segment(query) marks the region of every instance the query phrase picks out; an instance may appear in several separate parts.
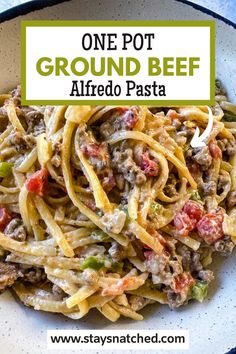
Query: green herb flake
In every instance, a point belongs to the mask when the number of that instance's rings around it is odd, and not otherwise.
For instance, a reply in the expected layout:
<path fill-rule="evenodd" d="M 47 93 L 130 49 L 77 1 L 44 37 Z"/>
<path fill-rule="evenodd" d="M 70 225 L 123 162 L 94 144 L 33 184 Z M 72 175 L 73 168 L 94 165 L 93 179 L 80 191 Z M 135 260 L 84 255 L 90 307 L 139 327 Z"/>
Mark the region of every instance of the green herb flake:
<path fill-rule="evenodd" d="M 191 194 L 190 199 L 203 204 L 202 198 L 201 197 L 198 191 L 199 190 L 193 190 Z"/>
<path fill-rule="evenodd" d="M 205 298 L 207 294 L 208 286 L 208 284 L 206 282 L 202 281 L 198 281 L 192 288 L 192 298 L 198 300 L 196 301 L 202 302 Z"/>
<path fill-rule="evenodd" d="M 93 256 L 90 256 L 84 261 L 80 268 L 83 270 L 90 268 L 97 271 L 104 267 L 104 261 Z"/>
<path fill-rule="evenodd" d="M 5 162 L 0 162 L 0 176 L 1 178 L 8 177 L 12 172 L 12 168 L 14 164 L 13 163 Z"/>

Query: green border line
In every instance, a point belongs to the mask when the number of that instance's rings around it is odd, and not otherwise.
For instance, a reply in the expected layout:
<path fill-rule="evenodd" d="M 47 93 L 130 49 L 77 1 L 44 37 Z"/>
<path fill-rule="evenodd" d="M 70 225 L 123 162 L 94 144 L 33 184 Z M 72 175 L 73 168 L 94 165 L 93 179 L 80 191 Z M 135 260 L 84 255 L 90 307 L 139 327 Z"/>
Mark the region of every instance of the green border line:
<path fill-rule="evenodd" d="M 215 85 L 216 71 L 215 67 L 216 67 L 215 48 L 215 37 L 216 39 L 215 32 L 215 23 L 216 22 L 212 21 L 213 23 L 210 24 L 210 64 L 209 62 L 210 68 L 210 105 L 214 105 L 215 101 Z"/>
<path fill-rule="evenodd" d="M 103 100 L 51 100 L 30 100 L 24 101 L 21 99 L 23 105 L 36 105 L 34 104 L 43 105 L 51 105 L 49 104 L 58 105 L 68 104 L 71 105 L 78 105 L 78 103 L 82 105 L 91 105 L 95 103 L 99 105 L 101 104 L 106 106 L 109 102 L 109 105 L 134 105 L 132 104 L 138 105 L 136 104 L 143 105 L 150 105 L 167 106 L 172 105 L 170 106 L 187 105 L 185 104 L 192 105 L 209 105 L 209 100 L 115 100 L 111 99 Z"/>
<path fill-rule="evenodd" d="M 23 20 L 21 23 L 21 88 L 22 102 L 24 105 L 28 105 L 29 104 L 27 100 L 26 99 L 26 29 L 27 25 L 26 25 Z"/>
<path fill-rule="evenodd" d="M 185 27 L 202 27 L 209 26 L 212 22 L 214 25 L 214 20 L 192 20 L 194 21 L 188 20 L 174 20 L 176 21 L 168 20 L 124 20 L 87 20 L 89 21 L 83 20 L 25 20 L 21 22 L 23 26 L 34 27 L 43 27 L 47 26 L 52 27 L 60 26 L 73 27 L 73 26 L 80 27 L 87 27 L 85 26 L 94 27 L 107 27 L 105 26 L 114 27 L 120 27 L 124 26 L 129 27 Z"/>
<path fill-rule="evenodd" d="M 168 20 L 161 21 L 137 20 L 118 21 L 102 20 L 87 21 L 69 20 L 30 20 L 21 22 L 21 74 L 22 96 L 22 105 L 45 105 L 50 104 L 55 105 L 68 104 L 72 105 L 95 104 L 106 104 L 111 103 L 115 105 L 120 104 L 130 105 L 134 104 L 151 105 L 187 105 L 191 104 L 196 105 L 213 105 L 215 100 L 215 20 L 201 20 L 197 21 L 183 20 L 172 21 Z M 138 100 L 114 100 L 111 98 L 104 100 L 56 100 L 26 100 L 26 65 L 27 67 L 26 58 L 26 27 L 58 27 L 60 26 L 73 27 L 121 27 L 123 26 L 130 27 L 210 27 L 210 100 Z"/>

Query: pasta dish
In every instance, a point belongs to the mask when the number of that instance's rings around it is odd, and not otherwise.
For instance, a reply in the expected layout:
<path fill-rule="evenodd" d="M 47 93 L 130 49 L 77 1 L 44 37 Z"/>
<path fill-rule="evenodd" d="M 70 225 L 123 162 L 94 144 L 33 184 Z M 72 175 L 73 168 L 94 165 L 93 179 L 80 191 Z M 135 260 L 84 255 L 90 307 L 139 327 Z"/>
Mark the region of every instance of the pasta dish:
<path fill-rule="evenodd" d="M 214 273 L 209 268 L 214 254 L 230 255 L 236 242 L 236 106 L 229 102 L 225 91 L 217 80 L 216 85 L 216 101 L 214 107 L 201 106 L 167 107 L 123 106 L 22 106 L 20 87 L 0 97 L 0 291 L 10 287 L 24 304 L 38 310 L 60 313 L 73 319 L 80 319 L 94 308 L 111 321 L 117 321 L 121 315 L 137 320 L 143 319 L 140 310 L 147 305 L 157 302 L 175 308 L 194 300 L 203 301 Z M 203 147 L 192 148 L 190 143 L 197 127 L 203 132 L 207 125 L 209 114 L 213 114 L 214 126 Z"/>

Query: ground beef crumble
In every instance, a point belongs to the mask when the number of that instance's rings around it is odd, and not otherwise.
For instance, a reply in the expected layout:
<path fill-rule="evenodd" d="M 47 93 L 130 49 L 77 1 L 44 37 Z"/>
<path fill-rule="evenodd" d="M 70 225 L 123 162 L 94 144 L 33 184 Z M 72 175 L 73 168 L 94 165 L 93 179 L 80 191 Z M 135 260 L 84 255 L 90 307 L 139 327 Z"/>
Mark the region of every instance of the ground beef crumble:
<path fill-rule="evenodd" d="M 140 185 L 146 182 L 146 177 L 144 171 L 142 171 L 140 167 L 135 163 L 133 156 L 133 150 L 128 148 L 123 150 L 118 147 L 113 150 L 112 155 L 112 167 L 118 171 L 119 173 L 123 175 L 124 179 L 128 181 L 129 183 L 134 184 Z"/>
<path fill-rule="evenodd" d="M 13 239 L 20 242 L 25 241 L 27 236 L 26 231 L 26 230 L 21 219 L 19 218 L 13 218 L 8 224 L 4 230 L 4 234 Z"/>
<path fill-rule="evenodd" d="M 15 282 L 17 279 L 23 277 L 23 274 L 17 265 L 9 263 L 6 263 L 1 261 L 0 264 L 0 291 L 4 291 L 7 287 L 11 287 Z"/>

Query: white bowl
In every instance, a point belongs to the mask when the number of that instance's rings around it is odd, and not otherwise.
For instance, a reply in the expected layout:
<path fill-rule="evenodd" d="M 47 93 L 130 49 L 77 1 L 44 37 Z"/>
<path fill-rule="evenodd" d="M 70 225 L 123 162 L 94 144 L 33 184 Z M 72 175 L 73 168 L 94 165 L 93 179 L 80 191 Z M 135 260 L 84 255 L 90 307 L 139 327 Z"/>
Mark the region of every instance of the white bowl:
<path fill-rule="evenodd" d="M 190 354 L 206 353 L 223 354 L 236 345 L 235 333 L 236 323 L 236 281 L 236 257 L 235 253 L 227 259 L 220 258 L 214 262 L 215 279 L 211 285 L 208 297 L 204 303 L 192 303 L 187 306 L 173 312 L 166 306 L 151 305 L 143 311 L 145 320 L 139 323 L 125 318 L 114 324 L 107 322 L 96 310 L 80 321 L 67 320 L 62 316 L 38 312 L 25 307 L 15 300 L 8 291 L 0 296 L 0 340 L 1 346 L 0 353 L 5 354 L 26 353 L 37 354 L 46 352 L 46 329 L 190 329 Z M 175 0 L 135 0 L 131 1 L 123 0 L 116 1 L 108 0 L 73 0 L 47 7 L 48 3 L 55 3 L 55 1 L 37 1 L 32 4 L 27 4 L 0 15 L 0 20 L 5 21 L 0 24 L 0 66 L 1 70 L 0 83 L 0 93 L 17 85 L 20 81 L 20 20 L 42 19 L 99 20 L 127 19 L 158 20 L 197 20 L 214 19 L 216 24 L 216 63 L 217 77 L 221 79 L 229 94 L 230 99 L 236 103 L 236 26 L 214 14 L 197 6 L 187 4 L 184 0 L 180 2 Z M 30 11 L 35 5 L 38 11 Z M 14 17 L 20 14 L 23 16 Z"/>

